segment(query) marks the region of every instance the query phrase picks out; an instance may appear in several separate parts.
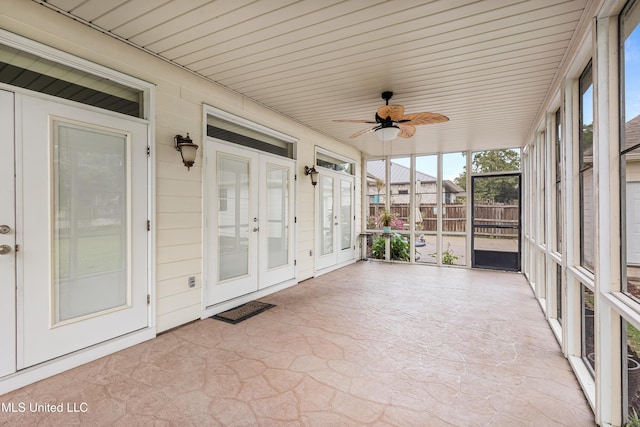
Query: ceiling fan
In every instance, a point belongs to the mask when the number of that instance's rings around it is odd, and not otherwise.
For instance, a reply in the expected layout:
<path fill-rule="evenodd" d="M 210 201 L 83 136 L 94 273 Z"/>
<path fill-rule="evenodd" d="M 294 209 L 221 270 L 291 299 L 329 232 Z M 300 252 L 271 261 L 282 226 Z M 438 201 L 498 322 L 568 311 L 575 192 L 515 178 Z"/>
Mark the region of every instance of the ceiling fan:
<path fill-rule="evenodd" d="M 362 130 L 350 136 L 351 139 L 375 131 L 381 141 L 391 141 L 397 137 L 408 138 L 412 137 L 416 130 L 415 125 L 431 124 L 445 122 L 449 120 L 446 116 L 437 113 L 423 112 L 404 115 L 404 107 L 401 105 L 389 105 L 389 101 L 394 93 L 390 91 L 384 91 L 381 95 L 387 104 L 377 109 L 375 117 L 375 121 L 365 120 L 333 120 L 337 122 L 362 123 L 378 124 L 375 127 Z"/>

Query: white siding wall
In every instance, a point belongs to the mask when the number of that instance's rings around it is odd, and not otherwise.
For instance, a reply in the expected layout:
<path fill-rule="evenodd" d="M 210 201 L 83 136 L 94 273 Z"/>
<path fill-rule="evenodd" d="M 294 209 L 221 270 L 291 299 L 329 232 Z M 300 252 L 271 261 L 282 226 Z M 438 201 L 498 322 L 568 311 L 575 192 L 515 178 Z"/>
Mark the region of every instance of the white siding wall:
<path fill-rule="evenodd" d="M 0 5 L 0 27 L 20 35 L 152 83 L 156 84 L 155 123 L 156 189 L 156 271 L 157 331 L 163 331 L 200 317 L 202 305 L 202 245 L 203 241 L 202 218 L 202 187 L 201 148 L 194 167 L 189 171 L 182 165 L 180 155 L 173 147 L 173 136 L 189 132 L 194 142 L 202 147 L 203 134 L 202 111 L 205 103 L 269 127 L 299 139 L 297 148 L 298 174 L 296 202 L 298 222 L 296 247 L 297 257 L 296 279 L 301 281 L 314 275 L 314 257 L 309 255 L 314 246 L 314 190 L 308 177 L 304 175 L 304 165 L 313 165 L 316 145 L 355 160 L 357 165 L 356 175 L 360 173 L 360 153 L 296 123 L 237 94 L 212 83 L 30 1 L 18 0 L 1 0 Z M 356 217 L 360 219 L 360 181 L 356 181 Z M 188 288 L 188 276 L 196 276 L 196 288 Z"/>

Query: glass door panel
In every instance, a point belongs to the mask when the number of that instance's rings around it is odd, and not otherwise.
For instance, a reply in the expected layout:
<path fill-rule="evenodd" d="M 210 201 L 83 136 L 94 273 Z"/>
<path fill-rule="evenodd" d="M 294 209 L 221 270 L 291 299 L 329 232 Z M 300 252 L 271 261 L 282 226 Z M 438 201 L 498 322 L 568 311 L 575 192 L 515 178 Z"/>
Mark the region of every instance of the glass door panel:
<path fill-rule="evenodd" d="M 341 199 L 340 218 L 341 250 L 349 250 L 352 246 L 352 182 L 341 180 L 341 190 L 340 201 Z"/>
<path fill-rule="evenodd" d="M 266 210 L 267 218 L 268 260 L 268 269 L 288 265 L 289 257 L 289 169 L 271 164 L 267 166 L 267 175 L 266 179 L 267 185 L 267 205 Z"/>
<path fill-rule="evenodd" d="M 250 163 L 249 159 L 238 158 L 220 153 L 218 159 L 217 166 L 218 190 L 218 280 L 223 281 L 249 274 L 249 239 L 253 223 L 250 223 L 249 212 L 250 203 L 249 199 L 250 193 L 249 173 Z"/>
<path fill-rule="evenodd" d="M 128 139 L 126 135 L 79 127 L 73 124 L 54 122 L 55 134 L 53 172 L 53 225 L 54 324 L 71 319 L 126 305 L 130 294 L 128 230 L 130 225 L 127 195 L 128 181 Z"/>
<path fill-rule="evenodd" d="M 322 256 L 334 253 L 334 209 L 333 178 L 326 176 L 321 176 L 320 179 L 319 195 L 320 205 L 320 216 L 321 238 L 320 247 Z"/>

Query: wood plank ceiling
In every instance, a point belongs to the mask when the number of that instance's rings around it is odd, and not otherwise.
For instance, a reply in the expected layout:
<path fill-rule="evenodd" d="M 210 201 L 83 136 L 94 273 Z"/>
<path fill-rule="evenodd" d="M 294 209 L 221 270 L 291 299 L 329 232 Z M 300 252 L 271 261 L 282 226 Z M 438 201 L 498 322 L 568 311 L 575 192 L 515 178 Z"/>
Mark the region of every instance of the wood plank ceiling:
<path fill-rule="evenodd" d="M 369 155 L 423 153 L 523 146 L 554 80 L 558 74 L 589 0 L 562 1 L 554 0 L 236 0 L 33 0 L 81 20 L 204 76 Z M 451 119 L 447 123 L 419 126 L 415 136 L 383 144 L 371 133 L 351 140 L 349 136 L 369 125 L 334 123 L 334 119 L 373 119 L 376 109 L 384 103 L 380 95 L 386 89 L 395 93 L 391 103 L 403 104 L 407 113 L 426 111 L 442 113 Z"/>

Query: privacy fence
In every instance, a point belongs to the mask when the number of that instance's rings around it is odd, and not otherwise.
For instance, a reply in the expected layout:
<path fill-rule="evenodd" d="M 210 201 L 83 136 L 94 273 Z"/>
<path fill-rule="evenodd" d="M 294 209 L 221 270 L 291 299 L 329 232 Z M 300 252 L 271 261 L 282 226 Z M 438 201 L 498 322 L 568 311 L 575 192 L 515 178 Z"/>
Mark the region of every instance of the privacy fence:
<path fill-rule="evenodd" d="M 476 225 L 488 224 L 499 226 L 517 226 L 519 222 L 519 206 L 503 204 L 475 204 L 474 220 Z M 445 204 L 442 206 L 443 212 L 443 232 L 466 232 L 466 204 Z M 437 204 L 428 204 L 422 203 L 419 208 L 419 214 L 415 229 L 423 231 L 437 231 Z M 475 234 L 496 237 L 517 237 L 518 229 L 488 227 L 477 229 Z M 391 205 L 391 212 L 404 222 L 405 228 L 409 229 L 409 216 L 410 208 L 408 204 L 396 204 Z M 370 217 L 374 217 L 384 209 L 384 205 L 369 204 Z"/>

